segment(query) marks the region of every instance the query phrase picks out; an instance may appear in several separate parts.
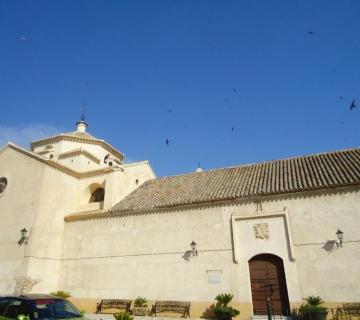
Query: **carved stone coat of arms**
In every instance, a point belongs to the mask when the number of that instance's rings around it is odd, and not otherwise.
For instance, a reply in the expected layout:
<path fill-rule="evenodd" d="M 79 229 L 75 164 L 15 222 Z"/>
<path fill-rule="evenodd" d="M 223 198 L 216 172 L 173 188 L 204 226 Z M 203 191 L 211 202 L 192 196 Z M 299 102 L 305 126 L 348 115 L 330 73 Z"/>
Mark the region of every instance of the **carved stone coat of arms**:
<path fill-rule="evenodd" d="M 269 228 L 267 223 L 257 223 L 259 224 L 254 224 L 253 229 L 254 227 L 255 238 L 260 239 L 264 239 L 266 240 L 270 238 Z"/>

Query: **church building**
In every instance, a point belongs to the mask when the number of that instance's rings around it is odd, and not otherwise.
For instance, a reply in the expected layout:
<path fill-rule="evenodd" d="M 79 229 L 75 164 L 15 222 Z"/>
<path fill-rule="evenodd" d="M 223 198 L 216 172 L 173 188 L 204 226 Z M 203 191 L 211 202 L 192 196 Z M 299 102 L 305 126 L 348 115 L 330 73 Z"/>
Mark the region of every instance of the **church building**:
<path fill-rule="evenodd" d="M 48 293 L 59 290 L 70 292 L 76 305 L 93 313 L 101 299 L 110 298 L 135 300 L 139 295 L 152 302 L 159 300 L 190 301 L 190 318 L 206 317 L 216 295 L 220 293 L 234 294 L 232 304 L 240 310 L 239 320 L 264 314 L 268 297 L 275 314 L 284 315 L 301 304 L 303 298 L 311 295 L 320 296 L 330 308 L 346 302 L 360 302 L 360 148 L 356 148 L 225 168 L 157 178 L 148 161 L 124 163 L 124 155 L 110 144 L 89 134 L 86 121 L 79 121 L 74 132 L 60 134 L 32 142 L 30 151 L 9 142 L 0 151 L 0 295 L 31 293 Z"/>

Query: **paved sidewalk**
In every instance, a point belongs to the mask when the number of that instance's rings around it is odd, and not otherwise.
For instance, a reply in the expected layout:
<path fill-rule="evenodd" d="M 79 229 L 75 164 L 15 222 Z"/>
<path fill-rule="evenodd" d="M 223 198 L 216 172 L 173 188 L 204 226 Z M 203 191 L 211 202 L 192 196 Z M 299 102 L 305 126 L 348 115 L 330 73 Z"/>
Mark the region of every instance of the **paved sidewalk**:
<path fill-rule="evenodd" d="M 100 314 L 90 313 L 86 313 L 85 316 L 87 319 L 94 320 L 115 320 L 115 319 L 112 314 Z M 134 316 L 134 320 L 184 320 L 184 318 L 168 317 L 160 317 L 142 316 Z M 200 320 L 200 319 L 201 318 L 186 318 L 189 319 L 193 319 Z M 205 319 L 201 319 L 202 320 L 204 320 Z"/>

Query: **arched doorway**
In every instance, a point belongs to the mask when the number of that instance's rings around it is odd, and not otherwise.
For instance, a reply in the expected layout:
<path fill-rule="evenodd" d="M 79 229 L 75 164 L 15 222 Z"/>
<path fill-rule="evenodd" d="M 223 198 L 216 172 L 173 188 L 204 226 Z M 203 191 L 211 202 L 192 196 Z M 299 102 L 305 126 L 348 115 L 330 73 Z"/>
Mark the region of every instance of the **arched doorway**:
<path fill-rule="evenodd" d="M 267 298 L 270 299 L 273 314 L 282 315 L 290 315 L 290 309 L 284 268 L 282 259 L 272 254 L 260 254 L 249 260 L 249 264 L 252 298 L 254 315 L 263 315 L 267 314 Z"/>

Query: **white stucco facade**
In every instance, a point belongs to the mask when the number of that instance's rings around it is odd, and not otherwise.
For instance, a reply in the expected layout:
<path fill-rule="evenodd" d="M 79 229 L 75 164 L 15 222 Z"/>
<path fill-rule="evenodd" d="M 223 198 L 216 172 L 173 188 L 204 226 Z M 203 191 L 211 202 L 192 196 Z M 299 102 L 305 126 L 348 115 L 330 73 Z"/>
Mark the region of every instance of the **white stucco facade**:
<path fill-rule="evenodd" d="M 156 177 L 147 161 L 124 165 L 121 153 L 101 140 L 83 135 L 85 131 L 79 127 L 74 135 L 57 136 L 34 143 L 31 152 L 9 143 L 0 152 L 0 177 L 6 177 L 8 184 L 0 196 L 0 295 L 25 292 L 42 293 L 58 290 L 68 291 L 86 307 L 92 308 L 95 302 L 103 298 L 119 298 L 134 299 L 140 295 L 150 300 L 171 300 L 192 301 L 192 315 L 203 316 L 217 294 L 225 291 L 234 295 L 234 303 L 242 309 L 241 317 L 247 318 L 252 315 L 252 290 L 249 273 L 249 260 L 261 254 L 270 254 L 281 258 L 285 275 L 289 303 L 294 306 L 302 303 L 302 298 L 311 295 L 319 295 L 328 303 L 335 305 L 344 302 L 360 301 L 360 279 L 357 271 L 360 260 L 360 197 L 360 185 L 341 188 L 225 201 L 129 212 L 101 215 L 143 184 Z M 335 233 L 339 228 L 345 233 L 342 247 L 337 244 Z M 91 201 L 93 194 L 97 189 L 104 189 L 104 197 L 99 201 Z M 27 228 L 26 241 L 20 244 L 20 231 Z M 197 255 L 193 255 L 190 246 L 191 241 L 197 242 Z M 91 217 L 82 219 L 82 214 Z M 81 218 L 65 219 L 74 216 Z"/>
<path fill-rule="evenodd" d="M 68 223 L 65 232 L 60 287 L 69 290 L 80 297 L 86 296 L 89 289 L 93 296 L 108 298 L 115 294 L 123 298 L 143 295 L 155 300 L 159 298 L 201 301 L 211 301 L 215 295 L 220 292 L 232 292 L 237 301 L 251 303 L 251 294 L 248 261 L 257 254 L 270 253 L 278 256 L 283 260 L 290 302 L 300 303 L 303 297 L 310 295 L 319 295 L 329 302 L 356 301 L 360 300 L 360 292 L 356 267 L 360 258 L 360 244 L 352 240 L 357 240 L 360 210 L 355 204 L 359 202 L 359 189 L 343 193 L 315 194 L 293 198 L 282 198 L 264 199 L 261 212 L 258 208 L 258 202 L 238 203 L 216 206 L 195 207 L 184 210 L 174 210 Z M 335 231 L 340 227 L 347 234 L 342 249 L 335 246 L 330 250 L 324 248 L 326 242 L 336 239 Z M 258 223 L 269 223 L 269 239 L 255 239 L 253 226 Z M 184 257 L 192 239 L 198 243 L 198 256 L 187 261 Z M 219 271 L 220 283 L 214 285 L 208 282 L 208 271 Z M 236 229 L 231 232 L 232 215 L 236 216 L 234 225 Z M 288 231 L 286 218 L 292 229 Z"/>

